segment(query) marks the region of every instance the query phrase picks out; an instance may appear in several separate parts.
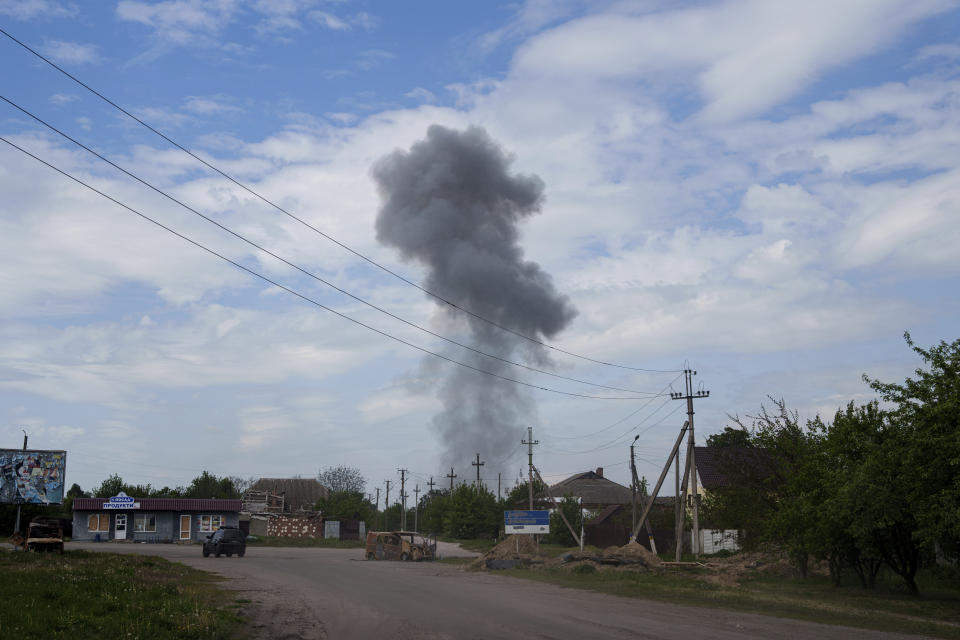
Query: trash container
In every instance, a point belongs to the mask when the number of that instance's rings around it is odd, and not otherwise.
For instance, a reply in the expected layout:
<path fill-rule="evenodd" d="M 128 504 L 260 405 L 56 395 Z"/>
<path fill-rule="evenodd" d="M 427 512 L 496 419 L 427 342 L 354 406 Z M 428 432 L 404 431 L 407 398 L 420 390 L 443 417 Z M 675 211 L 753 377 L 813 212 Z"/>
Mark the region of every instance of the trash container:
<path fill-rule="evenodd" d="M 94 541 L 98 543 L 101 542 L 101 534 L 96 532 Z"/>

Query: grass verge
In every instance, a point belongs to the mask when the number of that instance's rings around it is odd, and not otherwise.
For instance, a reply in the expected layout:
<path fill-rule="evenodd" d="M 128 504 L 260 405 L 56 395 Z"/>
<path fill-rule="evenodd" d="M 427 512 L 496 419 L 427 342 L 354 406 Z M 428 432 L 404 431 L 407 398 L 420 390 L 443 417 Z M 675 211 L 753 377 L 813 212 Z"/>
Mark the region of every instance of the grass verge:
<path fill-rule="evenodd" d="M 312 547 L 335 548 L 361 548 L 365 546 L 365 542 L 358 540 L 346 540 L 315 538 L 297 538 L 265 536 L 247 537 L 247 546 L 280 547 Z"/>
<path fill-rule="evenodd" d="M 835 587 L 828 578 L 818 576 L 801 579 L 765 576 L 744 578 L 736 586 L 717 584 L 704 579 L 705 570 L 672 568 L 657 572 L 613 570 L 577 571 L 555 568 L 508 569 L 503 574 L 575 588 L 586 589 L 615 595 L 663 601 L 679 604 L 717 608 L 882 631 L 919 634 L 945 638 L 960 638 L 960 589 L 948 580 L 930 575 L 920 576 L 922 596 L 911 596 L 890 575 L 873 590 L 864 590 L 852 584 Z"/>
<path fill-rule="evenodd" d="M 207 573 L 151 556 L 69 551 L 62 555 L 0 551 L 0 638 L 43 638 L 47 639 L 102 638 L 198 639 L 235 638 L 242 635 L 241 621 L 233 595 L 215 584 L 216 578 Z"/>

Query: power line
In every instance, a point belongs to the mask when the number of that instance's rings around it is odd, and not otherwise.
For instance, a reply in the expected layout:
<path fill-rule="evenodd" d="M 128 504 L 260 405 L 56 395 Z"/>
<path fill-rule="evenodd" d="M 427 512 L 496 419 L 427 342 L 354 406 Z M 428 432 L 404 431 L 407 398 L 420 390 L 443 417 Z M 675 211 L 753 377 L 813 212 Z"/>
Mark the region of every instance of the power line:
<path fill-rule="evenodd" d="M 375 267 L 389 274 L 435 299 L 457 310 L 489 324 L 501 330 L 551 350 L 573 357 L 605 366 L 650 373 L 676 373 L 678 370 L 662 370 L 636 367 L 603 361 L 568 351 L 517 331 L 485 317 L 451 301 L 394 271 L 333 237 L 301 218 L 285 209 L 186 148 L 62 68 L 0 27 L 0 32 L 14 42 L 76 83 L 183 152 L 187 154 L 224 178 L 273 208 Z"/>
<path fill-rule="evenodd" d="M 553 377 L 605 389 L 655 397 L 660 394 L 610 386 L 561 375 L 540 369 L 491 354 L 449 338 L 399 316 L 358 296 L 307 270 L 229 228 L 176 198 L 102 155 L 1 94 L 0 99 L 77 146 L 126 175 L 178 205 L 240 240 L 280 261 L 294 269 L 352 299 L 405 324 L 449 343 L 501 362 Z"/>
<path fill-rule="evenodd" d="M 622 423 L 635 415 L 651 404 L 656 396 L 663 396 L 667 388 L 672 388 L 672 384 L 684 374 L 682 372 L 665 385 L 657 395 L 650 398 L 642 405 L 622 418 L 609 425 L 598 430 L 584 435 L 576 436 L 558 436 L 548 434 L 551 439 L 576 440 L 594 436 L 604 432 Z"/>
<path fill-rule="evenodd" d="M 646 417 L 627 431 L 608 442 L 591 449 L 580 451 L 575 451 L 552 449 L 552 452 L 561 455 L 579 455 L 598 451 L 615 447 L 621 444 L 621 439 L 630 434 L 664 407 L 669 402 L 667 400 Z M 661 424 L 667 419 L 679 411 L 680 407 L 678 406 L 655 423 L 648 426 L 637 435 L 644 433 Z"/>
<path fill-rule="evenodd" d="M 239 269 L 305 301 L 375 333 L 427 354 L 485 375 L 531 388 L 566 396 L 592 399 L 613 400 L 636 400 L 636 397 L 605 396 L 594 396 L 559 390 L 530 383 L 482 369 L 430 350 L 374 327 L 319 302 L 225 256 L 114 198 L 19 146 L 4 137 L 0 136 L 0 140 L 66 177 L 116 204 L 147 221 L 159 227 Z"/>

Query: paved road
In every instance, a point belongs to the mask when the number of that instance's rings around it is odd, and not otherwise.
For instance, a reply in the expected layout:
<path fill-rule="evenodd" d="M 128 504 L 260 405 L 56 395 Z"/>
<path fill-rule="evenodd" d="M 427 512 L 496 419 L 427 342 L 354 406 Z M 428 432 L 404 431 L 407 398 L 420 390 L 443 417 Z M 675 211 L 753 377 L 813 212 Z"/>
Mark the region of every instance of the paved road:
<path fill-rule="evenodd" d="M 800 638 L 836 639 L 908 637 L 760 616 L 609 596 L 492 574 L 463 572 L 454 566 L 437 563 L 374 562 L 362 560 L 362 550 L 248 547 L 245 558 L 202 558 L 199 546 L 68 543 L 67 548 L 158 555 L 222 575 L 226 585 L 254 603 L 249 611 L 256 638 L 283 639 L 369 638 L 402 640 L 462 638 L 550 639 L 627 638 L 691 640 L 697 638 L 733 639 Z"/>

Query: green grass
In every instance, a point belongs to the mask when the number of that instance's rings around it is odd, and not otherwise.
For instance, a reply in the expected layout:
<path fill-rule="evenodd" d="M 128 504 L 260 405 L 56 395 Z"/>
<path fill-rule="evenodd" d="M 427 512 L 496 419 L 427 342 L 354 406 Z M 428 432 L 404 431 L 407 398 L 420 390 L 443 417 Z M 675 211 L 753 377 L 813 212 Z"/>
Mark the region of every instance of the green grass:
<path fill-rule="evenodd" d="M 365 541 L 355 540 L 346 540 L 315 538 L 297 538 L 265 536 L 247 537 L 247 546 L 282 547 L 312 547 L 335 548 L 361 548 L 365 546 Z"/>
<path fill-rule="evenodd" d="M 229 592 L 218 587 L 210 574 L 156 557 L 73 551 L 61 555 L 0 551 L 0 638 L 43 638 L 47 640 L 85 638 L 213 639 L 242 637 L 242 621 L 236 610 L 239 606 Z"/>
<path fill-rule="evenodd" d="M 708 570 L 672 568 L 657 572 L 600 570 L 577 572 L 553 568 L 518 568 L 501 572 L 507 575 L 617 595 L 732 610 L 882 631 L 921 634 L 945 638 L 960 638 L 960 591 L 955 580 L 925 574 L 920 577 L 921 597 L 910 596 L 894 576 L 886 575 L 874 590 L 864 590 L 853 583 L 835 587 L 827 577 L 815 576 L 804 579 L 757 576 L 742 579 L 737 585 L 721 585 L 703 579 Z"/>

